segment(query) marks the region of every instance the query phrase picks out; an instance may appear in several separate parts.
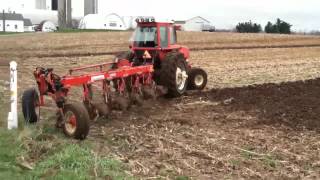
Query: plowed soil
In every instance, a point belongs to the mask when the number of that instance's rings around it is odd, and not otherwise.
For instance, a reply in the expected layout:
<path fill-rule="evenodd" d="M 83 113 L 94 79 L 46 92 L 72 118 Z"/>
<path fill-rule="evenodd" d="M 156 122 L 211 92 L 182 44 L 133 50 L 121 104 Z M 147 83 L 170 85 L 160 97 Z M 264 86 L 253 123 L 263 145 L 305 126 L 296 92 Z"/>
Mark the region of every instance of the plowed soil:
<path fill-rule="evenodd" d="M 106 119 L 100 119 L 92 124 L 87 141 L 93 144 L 96 151 L 115 156 L 128 166 L 132 175 L 145 179 L 153 179 L 157 178 L 170 179 L 179 176 L 188 176 L 195 179 L 319 179 L 320 169 L 320 78 L 320 48 L 315 46 L 320 43 L 320 38 L 315 36 L 253 35 L 249 34 L 201 33 L 190 33 L 180 32 L 179 37 L 180 43 L 192 47 L 191 58 L 193 65 L 203 67 L 209 74 L 209 83 L 204 92 L 188 92 L 185 96 L 174 99 L 160 98 L 156 101 L 146 101 L 142 107 L 133 107 L 126 112 L 115 111 Z M 65 74 L 68 68 L 110 61 L 115 52 L 126 50 L 130 33 L 107 32 L 109 33 L 45 34 L 5 37 L 0 37 L 1 42 L 6 42 L 7 46 L 0 46 L 0 60 L 5 59 L 16 60 L 19 65 L 19 93 L 35 84 L 31 72 L 36 66 L 53 67 L 58 74 Z M 50 105 L 43 111 L 43 120 L 55 118 Z M 4 71 L 0 71 L 1 79 L 6 79 Z"/>

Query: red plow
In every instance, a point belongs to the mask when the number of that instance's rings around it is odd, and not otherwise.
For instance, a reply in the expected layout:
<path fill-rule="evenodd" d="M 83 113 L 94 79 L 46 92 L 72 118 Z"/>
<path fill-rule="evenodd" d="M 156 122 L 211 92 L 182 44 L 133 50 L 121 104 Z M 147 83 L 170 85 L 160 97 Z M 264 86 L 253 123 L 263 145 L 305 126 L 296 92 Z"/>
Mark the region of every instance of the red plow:
<path fill-rule="evenodd" d="M 153 65 L 147 65 L 132 67 L 130 62 L 126 60 L 122 60 L 117 63 L 107 63 L 77 68 L 69 70 L 69 74 L 61 77 L 53 73 L 53 69 L 38 68 L 33 72 L 38 85 L 38 90 L 32 89 L 25 91 L 23 98 L 23 110 L 25 118 L 29 123 L 36 123 L 39 119 L 39 108 L 45 105 L 44 96 L 50 96 L 56 104 L 58 109 L 58 120 L 56 126 L 62 128 L 67 136 L 73 137 L 77 139 L 84 139 L 87 135 L 89 131 L 89 126 L 90 120 L 100 116 L 106 116 L 110 113 L 111 109 L 115 109 L 126 110 L 132 104 L 141 105 L 143 98 L 156 98 L 156 86 L 152 77 L 153 71 Z M 71 90 L 74 86 L 82 87 L 82 103 L 69 103 L 67 98 Z M 103 100 L 103 103 L 94 103 L 93 98 L 94 93 L 92 86 L 95 84 L 102 89 L 100 96 Z M 72 75 L 81 72 L 91 69 L 99 69 L 99 72 L 87 73 L 80 75 Z M 107 68 L 109 70 L 103 70 Z"/>

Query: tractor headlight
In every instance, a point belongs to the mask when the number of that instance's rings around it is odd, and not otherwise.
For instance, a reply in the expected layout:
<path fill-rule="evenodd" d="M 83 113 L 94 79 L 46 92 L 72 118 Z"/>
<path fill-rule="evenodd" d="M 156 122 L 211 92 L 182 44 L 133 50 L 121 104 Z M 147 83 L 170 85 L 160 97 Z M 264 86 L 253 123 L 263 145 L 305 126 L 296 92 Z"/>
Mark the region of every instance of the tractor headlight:
<path fill-rule="evenodd" d="M 155 18 L 153 17 L 138 17 L 136 20 L 137 23 L 146 23 L 155 22 Z"/>

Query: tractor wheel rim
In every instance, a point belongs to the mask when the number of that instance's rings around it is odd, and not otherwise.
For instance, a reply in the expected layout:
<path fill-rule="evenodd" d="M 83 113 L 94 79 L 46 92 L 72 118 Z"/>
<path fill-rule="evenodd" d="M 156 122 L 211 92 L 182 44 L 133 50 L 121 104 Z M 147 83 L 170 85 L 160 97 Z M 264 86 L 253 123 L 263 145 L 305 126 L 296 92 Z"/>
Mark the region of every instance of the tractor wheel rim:
<path fill-rule="evenodd" d="M 204 82 L 204 77 L 201 75 L 196 75 L 195 78 L 194 82 L 196 86 L 201 86 Z"/>
<path fill-rule="evenodd" d="M 176 74 L 176 83 L 179 90 L 183 90 L 185 87 L 186 81 L 188 76 L 187 75 L 186 70 L 182 70 L 181 68 L 177 67 Z"/>
<path fill-rule="evenodd" d="M 67 132 L 67 133 L 71 135 L 75 133 L 76 129 L 76 117 L 74 113 L 69 111 L 69 113 L 68 111 L 65 115 L 65 128 Z"/>

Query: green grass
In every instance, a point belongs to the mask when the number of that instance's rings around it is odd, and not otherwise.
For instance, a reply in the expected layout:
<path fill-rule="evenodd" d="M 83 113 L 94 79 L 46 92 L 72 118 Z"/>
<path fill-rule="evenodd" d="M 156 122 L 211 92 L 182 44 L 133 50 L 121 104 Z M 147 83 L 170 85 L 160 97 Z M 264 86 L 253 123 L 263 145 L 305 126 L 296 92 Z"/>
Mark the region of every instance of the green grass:
<path fill-rule="evenodd" d="M 28 32 L 6 32 L 0 31 L 0 36 L 3 35 L 14 35 L 19 34 L 30 33 Z"/>
<path fill-rule="evenodd" d="M 92 147 L 86 141 L 82 142 L 75 141 L 58 136 L 54 133 L 47 133 L 37 127 L 27 127 L 21 131 L 16 130 L 8 131 L 4 129 L 0 129 L 0 179 L 84 179 L 103 179 L 107 178 L 112 179 L 134 179 L 125 173 L 126 167 L 119 161 L 111 157 L 101 155 L 96 153 Z M 20 164 L 24 163 L 24 162 L 31 166 L 33 170 L 29 170 Z"/>
<path fill-rule="evenodd" d="M 75 33 L 90 32 L 116 32 L 119 30 L 111 30 L 95 29 L 70 29 L 66 28 L 68 29 L 60 29 L 57 31 L 55 32 L 58 33 Z M 118 31 L 121 32 L 125 32 L 123 31 Z"/>

